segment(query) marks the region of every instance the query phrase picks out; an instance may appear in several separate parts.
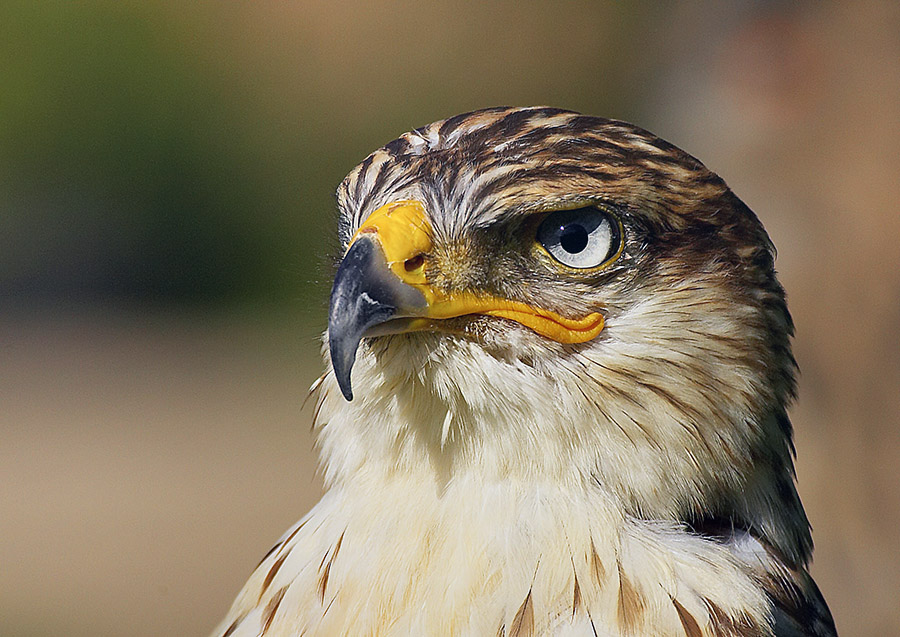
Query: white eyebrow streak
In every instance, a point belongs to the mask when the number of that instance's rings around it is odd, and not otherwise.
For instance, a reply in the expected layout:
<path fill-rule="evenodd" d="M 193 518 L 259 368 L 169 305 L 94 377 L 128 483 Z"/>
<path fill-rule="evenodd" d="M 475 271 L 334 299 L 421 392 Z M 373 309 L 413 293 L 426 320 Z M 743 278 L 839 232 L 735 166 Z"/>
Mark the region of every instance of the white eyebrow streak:
<path fill-rule="evenodd" d="M 454 146 L 460 138 L 468 135 L 486 127 L 491 122 L 481 121 L 467 127 L 460 126 L 450 133 L 444 141 L 443 147 L 448 148 Z"/>
<path fill-rule="evenodd" d="M 476 201 L 474 195 L 480 187 L 522 167 L 518 164 L 501 164 L 475 176 L 472 169 L 466 170 L 467 174 L 459 176 L 442 207 L 443 213 L 433 220 L 443 227 L 442 230 L 450 235 L 459 234 L 470 224 L 483 225 L 490 216 L 492 199 Z"/>

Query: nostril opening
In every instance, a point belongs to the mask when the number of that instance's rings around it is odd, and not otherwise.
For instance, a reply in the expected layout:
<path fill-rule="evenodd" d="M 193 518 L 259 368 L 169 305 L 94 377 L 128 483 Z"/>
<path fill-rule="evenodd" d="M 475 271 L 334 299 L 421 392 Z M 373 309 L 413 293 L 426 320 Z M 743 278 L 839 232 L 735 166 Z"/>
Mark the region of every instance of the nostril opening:
<path fill-rule="evenodd" d="M 421 254 L 419 254 L 407 260 L 404 263 L 405 270 L 408 272 L 411 272 L 420 268 L 424 263 L 424 256 Z"/>

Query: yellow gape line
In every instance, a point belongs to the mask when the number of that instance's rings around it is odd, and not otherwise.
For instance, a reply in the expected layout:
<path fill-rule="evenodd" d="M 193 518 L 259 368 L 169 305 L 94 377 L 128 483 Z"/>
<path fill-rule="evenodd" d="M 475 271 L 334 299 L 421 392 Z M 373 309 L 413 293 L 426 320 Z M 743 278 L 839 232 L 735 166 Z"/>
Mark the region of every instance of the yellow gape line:
<path fill-rule="evenodd" d="M 366 220 L 351 240 L 351 246 L 361 235 L 374 234 L 382 247 L 389 268 L 401 281 L 419 290 L 425 297 L 427 305 L 422 318 L 438 320 L 473 314 L 489 315 L 515 321 L 546 337 L 561 343 L 574 344 L 588 341 L 596 337 L 604 328 L 604 317 L 599 313 L 591 313 L 580 319 L 568 319 L 550 310 L 539 308 L 517 301 L 469 292 L 442 292 L 433 288 L 425 277 L 425 258 L 432 248 L 432 229 L 422 204 L 414 199 L 389 203 L 374 211 Z M 426 329 L 426 324 L 415 321 L 410 324 L 410 329 Z"/>

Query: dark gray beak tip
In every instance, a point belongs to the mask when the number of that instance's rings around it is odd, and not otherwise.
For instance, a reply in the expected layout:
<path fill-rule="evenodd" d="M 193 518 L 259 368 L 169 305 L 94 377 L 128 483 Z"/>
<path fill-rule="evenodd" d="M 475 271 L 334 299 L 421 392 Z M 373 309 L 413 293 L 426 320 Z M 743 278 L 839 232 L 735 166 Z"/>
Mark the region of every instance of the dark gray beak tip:
<path fill-rule="evenodd" d="M 358 346 L 358 342 L 348 347 L 346 343 L 343 343 L 341 338 L 334 336 L 329 340 L 329 348 L 334 374 L 343 395 L 348 402 L 353 400 L 352 388 L 350 375 L 355 360 L 356 350 Z"/>

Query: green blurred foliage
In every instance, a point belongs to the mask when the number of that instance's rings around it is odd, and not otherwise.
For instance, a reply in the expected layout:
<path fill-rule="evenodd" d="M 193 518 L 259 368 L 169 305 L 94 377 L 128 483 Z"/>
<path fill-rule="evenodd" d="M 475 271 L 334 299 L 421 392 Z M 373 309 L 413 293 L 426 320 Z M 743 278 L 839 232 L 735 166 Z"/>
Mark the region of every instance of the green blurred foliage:
<path fill-rule="evenodd" d="M 454 113 L 500 103 L 546 103 L 625 117 L 640 96 L 648 64 L 628 40 L 640 14 L 615 3 L 534 4 L 529 11 L 513 2 L 453 6 L 395 3 L 345 5 L 315 2 L 259 5 L 99 2 L 7 2 L 0 6 L 0 292 L 7 305 L 36 298 L 63 301 L 120 299 L 195 302 L 290 301 L 324 297 L 334 252 L 332 191 L 345 173 L 369 152 L 405 130 Z"/>
<path fill-rule="evenodd" d="M 265 246 L 277 237 L 267 225 L 255 223 L 258 181 L 243 178 L 246 156 L 229 134 L 239 114 L 225 96 L 225 88 L 196 64 L 164 22 L 132 7 L 59 2 L 50 6 L 38 4 L 4 5 L 2 48 L 4 97 L 0 101 L 0 150 L 3 169 L 2 212 L 3 248 L 0 254 L 0 292 L 14 294 L 150 296 L 166 298 L 219 297 L 260 291 L 260 282 L 276 268 Z"/>

